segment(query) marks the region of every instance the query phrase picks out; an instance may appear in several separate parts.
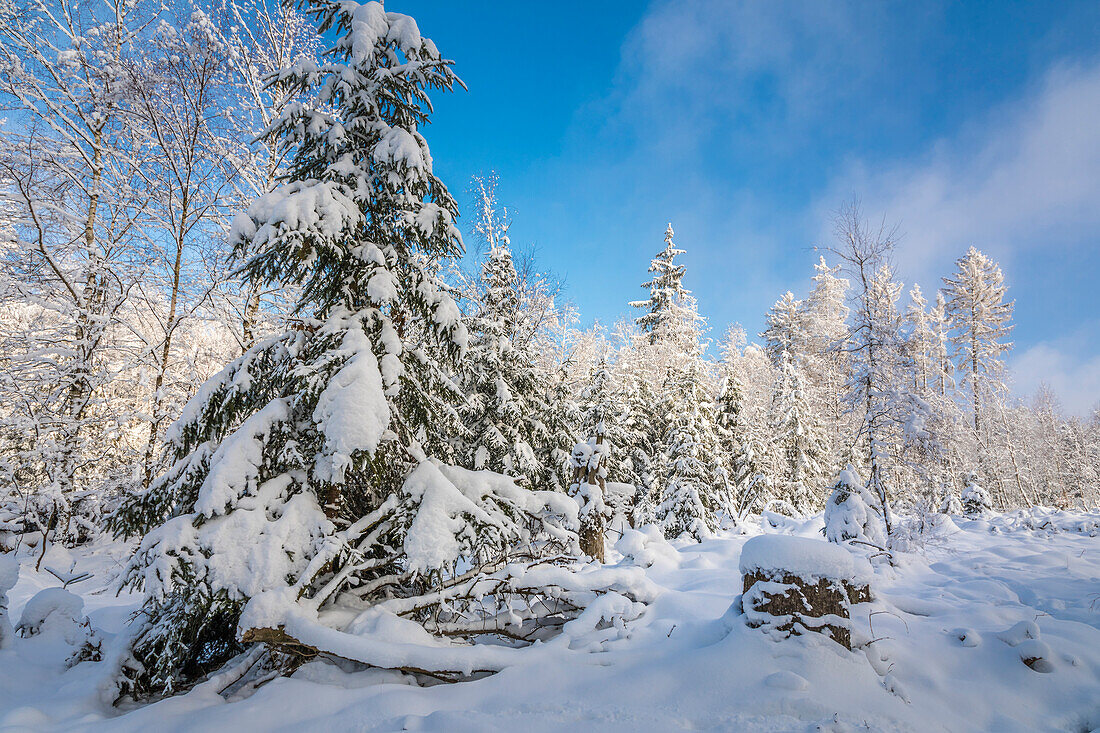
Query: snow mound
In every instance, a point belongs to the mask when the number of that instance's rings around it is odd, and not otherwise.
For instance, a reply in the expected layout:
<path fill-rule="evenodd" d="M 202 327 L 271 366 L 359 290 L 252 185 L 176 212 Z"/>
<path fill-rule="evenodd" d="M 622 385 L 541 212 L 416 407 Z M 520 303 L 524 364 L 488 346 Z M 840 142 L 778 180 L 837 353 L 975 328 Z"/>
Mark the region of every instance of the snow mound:
<path fill-rule="evenodd" d="M 802 691 L 808 689 L 809 683 L 806 679 L 795 673 L 788 671 L 779 671 L 769 675 L 764 679 L 765 684 L 771 687 L 784 690 L 795 691 Z"/>
<path fill-rule="evenodd" d="M 67 625 L 82 618 L 84 602 L 81 597 L 61 588 L 48 588 L 39 592 L 28 601 L 16 629 L 25 636 L 31 636 L 58 625 Z"/>
<path fill-rule="evenodd" d="M 681 558 L 680 554 L 665 538 L 660 529 L 653 525 L 646 525 L 639 529 L 624 528 L 621 537 L 615 545 L 615 549 L 623 555 L 624 559 L 634 565 L 645 568 L 649 568 L 660 563 L 662 567 L 675 568 L 680 564 Z"/>
<path fill-rule="evenodd" d="M 1060 510 L 1048 507 L 1036 506 L 999 515 L 990 520 L 990 528 L 1001 532 L 1022 531 L 1044 532 L 1051 534 L 1064 532 L 1077 533 L 1093 537 L 1100 536 L 1100 508 L 1087 512 Z"/>
<path fill-rule="evenodd" d="M 766 576 L 777 575 L 792 575 L 808 580 L 826 579 L 860 581 L 867 581 L 871 573 L 870 567 L 863 561 L 857 562 L 857 558 L 841 546 L 826 541 L 785 535 L 760 535 L 747 541 L 742 550 L 738 567 L 743 575 L 758 572 Z"/>

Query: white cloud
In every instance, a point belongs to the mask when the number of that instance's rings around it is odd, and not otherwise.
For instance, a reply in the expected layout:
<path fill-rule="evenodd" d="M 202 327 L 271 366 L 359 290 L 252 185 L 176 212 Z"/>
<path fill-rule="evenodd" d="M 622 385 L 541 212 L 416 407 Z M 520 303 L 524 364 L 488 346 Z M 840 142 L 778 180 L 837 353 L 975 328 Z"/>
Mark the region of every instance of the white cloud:
<path fill-rule="evenodd" d="M 675 159 L 685 155 L 707 155 L 716 135 L 723 145 L 744 145 L 773 150 L 805 144 L 816 123 L 828 118 L 848 99 L 860 95 L 870 86 L 880 86 L 889 74 L 890 35 L 882 29 L 897 25 L 883 6 L 851 2 L 809 3 L 786 0 L 767 2 L 731 2 L 727 0 L 667 0 L 655 3 L 625 41 L 619 69 L 618 91 L 605 101 L 606 128 L 614 134 L 626 129 L 649 155 Z"/>
<path fill-rule="evenodd" d="M 1049 342 L 1042 342 L 1028 349 L 1012 360 L 1010 367 L 1014 377 L 1014 389 L 1019 396 L 1033 395 L 1041 384 L 1046 383 L 1058 396 L 1066 412 L 1071 415 L 1086 416 L 1100 403 L 1100 355 L 1085 357 L 1069 352 Z"/>
<path fill-rule="evenodd" d="M 1100 228 L 1100 127 L 1095 120 L 1100 107 L 1100 62 L 1087 65 L 1065 65 L 1054 67 L 1030 93 L 989 113 L 951 139 L 942 140 L 923 158 L 889 165 L 860 160 L 829 186 L 820 200 L 822 211 L 858 191 L 866 210 L 899 222 L 905 236 L 897 254 L 902 273 L 922 281 L 943 270 L 972 244 L 1005 263 L 1024 250 L 1043 250 L 1053 255 L 1081 242 L 1083 236 Z"/>

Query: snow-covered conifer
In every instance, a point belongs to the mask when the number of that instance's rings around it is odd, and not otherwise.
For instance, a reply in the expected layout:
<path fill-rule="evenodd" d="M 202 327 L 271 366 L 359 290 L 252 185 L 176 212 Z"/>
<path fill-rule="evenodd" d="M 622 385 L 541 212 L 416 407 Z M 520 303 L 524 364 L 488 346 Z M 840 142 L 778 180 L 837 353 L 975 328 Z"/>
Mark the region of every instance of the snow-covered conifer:
<path fill-rule="evenodd" d="M 774 390 L 769 419 L 773 442 L 771 448 L 774 455 L 773 463 L 780 471 L 776 478 L 777 497 L 789 503 L 799 512 L 812 513 L 822 504 L 816 489 L 823 476 L 823 464 L 827 449 L 819 419 L 813 412 L 808 398 L 806 381 L 802 371 L 789 352 L 783 351 L 780 356 L 779 372 Z"/>
<path fill-rule="evenodd" d="M 717 454 L 720 460 L 720 472 L 716 479 L 716 485 L 721 486 L 724 509 L 735 518 L 741 513 L 742 507 L 739 501 L 740 487 L 746 483 L 748 473 L 752 472 L 746 452 L 745 437 L 745 427 L 743 423 L 744 399 L 742 385 L 736 375 L 727 374 L 722 380 L 715 406 L 715 433 Z"/>
<path fill-rule="evenodd" d="M 959 496 L 949 481 L 941 481 L 941 498 L 939 506 L 939 512 L 943 514 L 952 515 L 962 515 L 964 510 Z"/>
<path fill-rule="evenodd" d="M 671 427 L 667 436 L 662 458 L 665 474 L 661 483 L 660 501 L 655 511 L 655 518 L 668 538 L 673 539 L 686 535 L 702 540 L 715 530 L 719 498 L 716 490 L 713 461 L 716 451 L 713 408 L 704 390 L 703 375 L 699 366 L 693 362 L 684 373 L 670 375 L 666 382 L 664 407 L 671 417 Z"/>
<path fill-rule="evenodd" d="M 469 322 L 470 346 L 462 365 L 467 402 L 461 411 L 465 434 L 461 442 L 460 462 L 469 468 L 484 469 L 526 478 L 534 486 L 547 487 L 549 478 L 541 453 L 550 437 L 546 423 L 549 409 L 546 401 L 549 386 L 529 349 L 530 341 L 520 337 L 520 296 L 518 278 L 511 255 L 506 212 L 499 212 L 496 203 L 494 179 L 481 177 L 474 180 L 478 196 L 475 232 L 486 245 L 487 255 L 483 263 L 477 310 Z"/>
<path fill-rule="evenodd" d="M 622 398 L 626 407 L 624 418 L 625 428 L 621 434 L 622 447 L 616 449 L 620 454 L 617 464 L 623 469 L 620 481 L 634 485 L 635 490 L 629 517 L 633 526 L 640 526 L 652 521 L 658 492 L 658 484 L 662 473 L 660 455 L 663 444 L 660 430 L 666 423 L 667 415 L 662 414 L 658 394 L 646 377 L 645 371 L 634 368 L 633 361 L 637 354 L 634 349 L 620 351 L 617 366 L 623 383 Z"/>
<path fill-rule="evenodd" d="M 854 468 L 850 465 L 839 473 L 825 507 L 824 518 L 826 538 L 831 542 L 840 543 L 856 540 L 866 542 L 879 547 L 885 547 L 885 538 L 882 521 L 873 506 L 879 499 L 870 493 Z"/>
<path fill-rule="evenodd" d="M 760 336 L 765 339 L 767 353 L 777 366 L 781 363 L 782 354 L 786 353 L 796 358 L 804 357 L 806 345 L 806 332 L 803 305 L 802 301 L 796 300 L 788 290 L 770 309 L 766 318 L 767 328 Z"/>
<path fill-rule="evenodd" d="M 569 382 L 568 365 L 561 365 L 552 377 L 547 400 L 547 435 L 545 443 L 541 446 L 540 459 L 544 462 L 550 489 L 565 492 L 572 482 L 571 449 L 576 445 L 582 422 L 582 414 L 576 400 L 576 396 Z"/>
<path fill-rule="evenodd" d="M 722 358 L 720 366 L 722 379 L 716 404 L 716 435 L 719 453 L 725 464 L 725 475 L 730 483 L 734 514 L 740 515 L 762 506 L 773 497 L 770 478 L 765 470 L 770 434 L 767 428 L 767 410 L 775 372 L 763 350 L 754 345 L 746 347 L 744 332 L 740 327 L 732 327 L 721 344 Z"/>
<path fill-rule="evenodd" d="M 649 290 L 649 299 L 630 303 L 633 307 L 644 309 L 645 313 L 634 321 L 641 328 L 650 344 L 666 344 L 684 353 L 694 355 L 698 353 L 698 336 L 703 320 L 699 315 L 690 291 L 683 286 L 685 267 L 675 261 L 676 256 L 683 254 L 684 250 L 677 248 L 673 241 L 674 233 L 670 223 L 665 232 L 665 246 L 652 261 L 649 270 L 653 277 L 641 286 Z"/>
<path fill-rule="evenodd" d="M 319 0 L 307 7 L 323 32 L 335 31 L 335 43 L 321 64 L 305 59 L 280 72 L 278 79 L 310 99 L 286 108 L 270 132 L 292 155 L 287 182 L 256 200 L 235 224 L 237 247 L 251 255 L 243 271 L 258 286 L 285 283 L 297 286 L 299 322 L 285 334 L 258 343 L 202 387 L 169 432 L 170 468 L 120 510 L 114 526 L 124 533 L 148 532 L 131 563 L 126 582 L 145 589 L 144 624 L 134 640 L 134 654 L 144 664 L 139 683 L 147 689 L 174 689 L 236 652 L 236 620 L 251 597 L 293 586 L 293 596 L 321 604 L 355 579 L 377 578 L 371 587 L 385 591 L 384 572 L 403 572 L 400 552 L 428 495 L 405 477 L 429 455 L 445 455 L 448 436 L 456 433 L 458 392 L 449 375 L 467 339 L 457 306 L 438 276 L 441 261 L 462 251 L 454 201 L 435 173 L 420 127 L 428 121 L 428 90 L 452 88 L 457 77 L 410 17 L 385 11 L 380 3 L 340 3 Z M 462 538 L 433 538 L 444 547 L 478 545 L 478 552 L 515 538 L 488 513 L 456 530 Z"/>
<path fill-rule="evenodd" d="M 991 510 L 990 497 L 981 485 L 977 472 L 970 472 L 965 480 L 961 496 L 962 512 L 971 517 L 979 516 Z"/>

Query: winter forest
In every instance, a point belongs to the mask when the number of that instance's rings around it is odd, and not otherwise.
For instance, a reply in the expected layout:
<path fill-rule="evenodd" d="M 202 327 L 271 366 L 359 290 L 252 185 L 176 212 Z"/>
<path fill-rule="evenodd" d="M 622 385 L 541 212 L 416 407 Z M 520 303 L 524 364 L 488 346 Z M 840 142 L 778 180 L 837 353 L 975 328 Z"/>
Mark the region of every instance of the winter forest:
<path fill-rule="evenodd" d="M 0 603 L 0 729 L 492 730 L 519 722 L 536 730 L 1100 730 L 1100 405 L 1081 418 L 1045 387 L 1027 397 L 1012 389 L 1014 301 L 1000 264 L 976 245 L 960 252 L 934 293 L 909 284 L 895 257 L 899 227 L 855 198 L 835 201 L 830 237 L 806 257 L 803 282 L 777 296 L 760 333 L 712 327 L 696 301 L 682 255 L 700 244 L 654 229 L 651 261 L 624 262 L 606 277 L 639 284 L 616 323 L 598 323 L 577 308 L 567 280 L 510 237 L 509 181 L 491 170 L 467 180 L 440 180 L 431 155 L 433 99 L 464 92 L 460 69 L 395 2 L 222 0 L 0 1 Z"/>

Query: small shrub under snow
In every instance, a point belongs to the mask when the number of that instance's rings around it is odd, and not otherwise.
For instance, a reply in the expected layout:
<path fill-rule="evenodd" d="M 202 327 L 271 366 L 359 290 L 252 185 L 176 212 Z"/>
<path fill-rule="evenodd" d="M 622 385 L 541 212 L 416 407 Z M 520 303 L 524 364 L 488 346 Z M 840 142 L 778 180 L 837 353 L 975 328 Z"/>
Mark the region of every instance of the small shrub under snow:
<path fill-rule="evenodd" d="M 853 541 L 860 541 L 879 547 L 885 547 L 885 535 L 881 519 L 873 508 L 874 500 L 870 493 L 864 486 L 855 469 L 850 465 L 839 474 L 825 508 L 824 517 L 826 538 L 831 542 L 838 543 Z"/>

